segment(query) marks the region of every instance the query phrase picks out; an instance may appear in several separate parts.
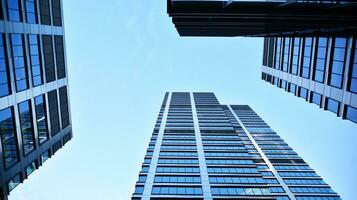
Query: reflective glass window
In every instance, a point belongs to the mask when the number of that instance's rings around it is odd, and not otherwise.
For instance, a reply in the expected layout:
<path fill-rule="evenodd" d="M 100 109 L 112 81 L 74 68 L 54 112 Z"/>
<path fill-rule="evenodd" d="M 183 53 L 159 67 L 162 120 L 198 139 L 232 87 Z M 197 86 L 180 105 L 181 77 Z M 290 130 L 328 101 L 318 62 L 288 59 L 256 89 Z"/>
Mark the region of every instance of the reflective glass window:
<path fill-rule="evenodd" d="M 21 22 L 22 20 L 21 9 L 21 5 L 19 0 L 7 0 L 7 5 L 8 17 L 9 21 L 17 22 Z"/>
<path fill-rule="evenodd" d="M 275 69 L 280 69 L 280 62 L 281 52 L 282 38 L 277 38 L 276 46 L 276 50 L 274 51 L 276 51 L 275 62 Z"/>
<path fill-rule="evenodd" d="M 37 35 L 29 35 L 28 38 L 29 42 L 29 46 L 30 60 L 31 64 L 32 78 L 33 86 L 37 86 L 43 84 L 43 80 L 41 64 L 40 53 L 39 43 L 39 39 Z"/>
<path fill-rule="evenodd" d="M 289 59 L 290 43 L 290 38 L 285 38 L 284 41 L 284 49 L 283 62 L 283 66 L 282 71 L 287 72 L 288 72 L 289 66 Z"/>
<path fill-rule="evenodd" d="M 355 40 L 355 43 L 354 54 L 352 58 L 353 59 L 351 67 L 350 81 L 349 86 L 349 91 L 354 92 L 352 93 L 357 93 L 357 40 Z"/>
<path fill-rule="evenodd" d="M 8 64 L 7 60 L 6 49 L 4 39 L 5 39 L 3 34 L 0 34 L 0 97 L 6 96 L 10 94 L 9 76 L 8 71 Z"/>
<path fill-rule="evenodd" d="M 351 107 L 352 106 L 347 106 L 346 109 L 346 118 L 356 123 L 357 123 L 357 108 Z"/>
<path fill-rule="evenodd" d="M 304 39 L 304 47 L 302 64 L 301 73 L 301 77 L 303 77 L 309 79 L 310 75 L 310 66 L 311 62 L 312 48 L 312 42 L 313 42 L 311 37 L 308 37 Z"/>
<path fill-rule="evenodd" d="M 308 90 L 306 88 L 300 87 L 299 90 L 299 97 L 301 97 L 305 99 L 306 101 L 308 97 Z"/>
<path fill-rule="evenodd" d="M 20 34 L 11 34 L 12 55 L 13 63 L 15 74 L 16 84 L 16 88 L 18 92 L 23 90 L 28 89 L 28 77 L 27 73 L 25 57 L 24 53 L 23 36 Z"/>
<path fill-rule="evenodd" d="M 8 168 L 19 160 L 18 147 L 17 139 L 16 134 L 16 127 L 13 114 L 12 108 L 6 108 L 8 109 L 1 110 L 0 113 L 0 130 L 2 146 L 2 150 L 5 168 Z"/>
<path fill-rule="evenodd" d="M 20 174 L 18 174 L 8 182 L 8 189 L 10 193 L 14 188 L 15 188 L 21 183 L 21 179 Z"/>
<path fill-rule="evenodd" d="M 41 156 L 41 161 L 42 165 L 46 160 L 48 160 L 50 156 L 50 152 L 48 151 L 44 152 Z"/>
<path fill-rule="evenodd" d="M 298 71 L 299 63 L 299 56 L 300 52 L 301 40 L 300 38 L 294 38 L 293 41 L 294 44 L 293 45 L 292 59 L 291 74 L 297 75 Z"/>
<path fill-rule="evenodd" d="M 36 117 L 37 126 L 38 136 L 39 143 L 41 144 L 47 140 L 48 138 L 48 131 L 47 122 L 46 109 L 44 95 L 40 95 L 40 96 L 35 97 L 35 101 Z"/>
<path fill-rule="evenodd" d="M 329 98 L 327 98 L 326 101 L 326 108 L 331 111 L 337 114 L 339 113 L 340 102 L 337 101 L 333 99 Z"/>
<path fill-rule="evenodd" d="M 327 51 L 328 39 L 325 37 L 321 37 L 319 38 L 318 39 L 318 45 L 317 49 L 315 66 L 314 71 L 314 79 L 315 81 L 323 83 L 324 81 L 324 76 L 326 63 Z"/>
<path fill-rule="evenodd" d="M 311 102 L 319 106 L 321 106 L 322 100 L 322 95 L 314 92 L 312 92 L 312 95 Z"/>
<path fill-rule="evenodd" d="M 36 162 L 35 161 L 33 162 L 29 165 L 26 167 L 26 175 L 27 177 L 31 174 L 36 170 Z"/>
<path fill-rule="evenodd" d="M 343 87 L 342 86 L 343 77 L 345 60 L 346 47 L 347 43 L 347 39 L 346 38 L 336 37 L 334 41 L 333 57 L 332 62 L 331 69 L 329 75 L 329 85 L 339 88 Z"/>
<path fill-rule="evenodd" d="M 19 114 L 21 130 L 22 139 L 24 154 L 26 155 L 32 151 L 34 150 L 35 146 L 34 141 L 33 122 L 32 117 L 31 106 L 30 101 L 26 101 L 24 102 L 23 102 L 18 105 L 19 109 Z"/>
<path fill-rule="evenodd" d="M 27 23 L 36 24 L 37 24 L 37 15 L 36 4 L 36 0 L 25 0 L 26 16 Z"/>

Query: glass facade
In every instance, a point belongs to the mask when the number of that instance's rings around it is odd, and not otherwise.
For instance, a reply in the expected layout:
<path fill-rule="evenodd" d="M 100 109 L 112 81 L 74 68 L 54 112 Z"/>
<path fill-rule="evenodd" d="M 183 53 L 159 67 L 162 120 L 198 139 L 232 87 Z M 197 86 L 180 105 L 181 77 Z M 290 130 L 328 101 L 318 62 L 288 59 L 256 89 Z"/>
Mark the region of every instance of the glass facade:
<path fill-rule="evenodd" d="M 333 112 L 338 116 L 351 121 L 356 122 L 350 114 L 352 109 L 357 107 L 357 49 L 357 38 L 349 36 L 341 37 L 332 36 L 326 37 L 316 37 L 275 37 L 265 38 L 264 44 L 262 74 L 262 79 L 295 95 L 304 99 L 308 102 L 313 103 L 326 110 Z M 272 61 L 275 65 L 269 65 Z"/>
<path fill-rule="evenodd" d="M 216 199 L 270 199 L 287 200 L 311 194 L 316 198 L 340 198 L 291 147 L 286 144 L 248 105 L 221 105 L 213 93 L 196 93 L 172 92 L 165 95 L 159 114 L 135 188 L 132 199 Z"/>
<path fill-rule="evenodd" d="M 61 0 L 4 0 L 0 5 L 0 19 L 2 26 L 0 33 L 0 178 L 0 199 L 7 200 L 10 193 L 14 188 L 25 180 L 49 158 L 53 155 L 72 138 L 72 131 L 70 114 L 65 49 L 64 32 Z"/>

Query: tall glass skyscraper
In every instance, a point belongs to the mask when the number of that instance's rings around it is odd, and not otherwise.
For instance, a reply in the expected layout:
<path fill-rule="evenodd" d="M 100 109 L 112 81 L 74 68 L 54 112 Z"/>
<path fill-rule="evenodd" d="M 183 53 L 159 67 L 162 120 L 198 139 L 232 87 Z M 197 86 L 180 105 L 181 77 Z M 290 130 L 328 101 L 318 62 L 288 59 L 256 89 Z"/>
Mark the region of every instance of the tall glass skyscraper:
<path fill-rule="evenodd" d="M 247 105 L 221 105 L 212 93 L 167 92 L 161 107 L 136 186 L 135 191 L 132 196 L 132 200 L 168 199 L 203 200 L 228 199 L 305 200 L 340 200 L 340 198 L 304 160 L 290 147 Z"/>
<path fill-rule="evenodd" d="M 353 1 L 305 0 L 167 0 L 167 11 L 173 22 L 178 32 L 182 36 L 223 36 L 227 37 L 236 36 L 290 36 L 329 35 L 348 35 L 356 34 L 357 30 L 357 13 L 355 12 L 357 8 L 357 2 Z"/>
<path fill-rule="evenodd" d="M 5 200 L 12 190 L 30 176 L 32 172 L 40 167 L 49 158 L 67 142 L 72 138 L 71 121 L 69 104 L 68 87 L 62 5 L 61 0 L 1 0 L 0 5 L 0 199 Z"/>
<path fill-rule="evenodd" d="M 302 98 L 311 103 L 313 103 L 326 110 L 336 113 L 336 115 L 357 123 L 357 41 L 355 37 L 272 37 L 264 39 L 264 46 L 262 72 L 262 79 L 294 95 Z"/>

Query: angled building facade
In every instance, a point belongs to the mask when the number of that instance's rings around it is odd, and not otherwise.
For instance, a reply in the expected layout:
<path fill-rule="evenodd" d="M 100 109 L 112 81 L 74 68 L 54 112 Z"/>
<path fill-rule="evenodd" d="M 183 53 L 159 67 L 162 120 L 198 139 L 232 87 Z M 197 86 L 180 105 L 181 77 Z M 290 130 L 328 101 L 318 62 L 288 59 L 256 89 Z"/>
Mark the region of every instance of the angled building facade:
<path fill-rule="evenodd" d="M 67 142 L 72 138 L 71 123 L 69 100 L 63 19 L 62 4 L 61 0 L 0 0 L 0 7 L 0 199 L 6 200 L 11 191 L 19 184 L 29 177 L 31 173 L 40 167 L 49 158 Z"/>
<path fill-rule="evenodd" d="M 355 11 L 357 8 L 357 3 L 353 1 L 331 1 L 325 0 L 321 1 L 315 0 L 304 1 L 288 0 L 183 0 L 167 0 L 167 11 L 173 22 L 177 30 L 181 36 L 223 36 L 227 37 L 234 36 L 293 36 L 324 35 L 337 35 L 356 34 L 357 30 L 357 15 Z"/>
<path fill-rule="evenodd" d="M 357 42 L 356 37 L 272 37 L 264 39 L 263 63 L 262 68 L 262 79 L 284 90 L 304 99 L 308 102 L 316 104 L 321 108 L 333 112 L 344 119 L 348 119 L 357 124 Z"/>
<path fill-rule="evenodd" d="M 339 195 L 333 191 L 313 169 L 291 148 L 247 105 L 221 105 L 213 93 L 168 92 L 165 96 L 155 126 L 133 195 L 132 200 L 142 200 L 159 199 L 172 200 L 177 199 L 194 200 L 252 199 L 281 200 L 340 200 Z"/>

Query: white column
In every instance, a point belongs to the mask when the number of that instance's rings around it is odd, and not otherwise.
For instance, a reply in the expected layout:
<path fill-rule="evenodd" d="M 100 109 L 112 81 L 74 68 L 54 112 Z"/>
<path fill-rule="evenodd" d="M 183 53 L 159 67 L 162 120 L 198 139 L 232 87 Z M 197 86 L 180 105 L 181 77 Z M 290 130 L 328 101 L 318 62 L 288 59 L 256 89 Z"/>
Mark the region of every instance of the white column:
<path fill-rule="evenodd" d="M 197 112 L 195 104 L 194 97 L 192 92 L 190 92 L 190 96 L 191 102 L 192 111 L 196 141 L 197 149 L 199 164 L 201 181 L 203 193 L 204 200 L 213 200 L 210 187 L 209 180 L 206 163 L 205 158 L 202 141 L 199 125 L 198 121 Z"/>

